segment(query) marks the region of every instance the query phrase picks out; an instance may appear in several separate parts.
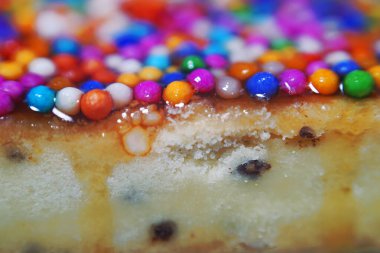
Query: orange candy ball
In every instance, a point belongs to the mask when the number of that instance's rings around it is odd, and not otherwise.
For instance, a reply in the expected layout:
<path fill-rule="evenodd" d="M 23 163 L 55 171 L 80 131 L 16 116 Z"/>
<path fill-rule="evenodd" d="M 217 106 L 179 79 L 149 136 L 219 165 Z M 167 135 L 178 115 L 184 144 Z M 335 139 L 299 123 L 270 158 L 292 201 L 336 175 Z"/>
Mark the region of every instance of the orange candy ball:
<path fill-rule="evenodd" d="M 241 81 L 245 81 L 255 74 L 257 71 L 258 73 L 258 68 L 256 64 L 245 62 L 238 62 L 232 64 L 229 70 L 229 75 Z"/>
<path fill-rule="evenodd" d="M 106 68 L 105 67 L 102 61 L 94 59 L 90 59 L 85 61 L 82 63 L 82 69 L 85 74 L 91 75 L 102 69 Z"/>
<path fill-rule="evenodd" d="M 375 81 L 376 87 L 380 89 L 380 65 L 377 65 L 372 67 L 368 70 L 371 75 Z"/>
<path fill-rule="evenodd" d="M 141 82 L 141 80 L 136 74 L 132 73 L 123 73 L 117 78 L 117 82 L 122 83 L 130 87 L 131 88 L 135 87 L 135 86 Z"/>
<path fill-rule="evenodd" d="M 93 79 L 102 83 L 104 83 L 108 84 L 112 83 L 116 81 L 117 75 L 113 72 L 111 70 L 105 69 L 100 69 L 99 71 L 95 72 L 92 76 Z"/>
<path fill-rule="evenodd" d="M 319 69 L 312 74 L 309 79 L 313 90 L 314 90 L 320 94 L 325 95 L 330 95 L 334 94 L 338 91 L 340 82 L 339 80 L 339 76 L 333 71 L 328 69 Z"/>
<path fill-rule="evenodd" d="M 73 85 L 68 78 L 62 77 L 59 76 L 59 77 L 52 78 L 47 84 L 47 86 L 56 91 L 58 91 L 66 87 L 72 87 Z"/>
<path fill-rule="evenodd" d="M 109 115 L 112 110 L 113 106 L 113 103 L 111 95 L 106 91 L 97 89 L 94 89 L 83 95 L 80 102 L 81 110 L 84 115 L 89 119 L 94 120 L 101 120 L 105 118 Z"/>
<path fill-rule="evenodd" d="M 171 83 L 164 89 L 163 95 L 163 99 L 168 103 L 172 105 L 174 105 L 182 103 L 187 104 L 191 99 L 194 93 L 194 91 L 192 87 L 188 82 L 182 81 L 175 81 Z"/>

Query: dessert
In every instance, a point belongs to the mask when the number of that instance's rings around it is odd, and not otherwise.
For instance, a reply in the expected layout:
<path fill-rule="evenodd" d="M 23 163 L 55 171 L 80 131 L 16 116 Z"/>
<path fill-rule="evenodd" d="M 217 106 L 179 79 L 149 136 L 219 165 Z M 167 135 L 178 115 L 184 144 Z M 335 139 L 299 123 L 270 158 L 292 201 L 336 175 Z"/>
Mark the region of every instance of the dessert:
<path fill-rule="evenodd" d="M 332 1 L 325 4 L 333 13 L 321 18 L 316 1 L 288 1 L 274 6 L 272 1 L 238 2 L 220 6 L 216 3 L 126 1 L 121 3 L 123 13 L 114 9 L 116 4 L 95 0 L 78 7 L 78 1 L 67 5 L 47 5 L 36 13 L 26 4 L 17 7 L 18 1 L 6 4 L 2 8 L 13 15 L 12 22 L 5 16 L 1 43 L 0 84 L 0 182 L 0 252 L 343 252 L 376 252 L 380 250 L 380 194 L 376 187 L 379 175 L 380 100 L 376 89 L 379 85 L 379 73 L 376 23 L 366 24 L 369 19 L 376 20 L 376 4 Z M 74 8 L 86 8 L 86 22 L 71 18 L 77 14 Z M 336 6 L 347 8 L 350 15 L 334 12 Z M 80 23 L 79 29 L 69 29 L 67 21 Z M 263 20 L 250 23 L 259 13 L 266 14 Z M 29 15 L 36 15 L 35 22 L 24 22 Z M 162 12 L 173 14 L 168 20 L 161 17 Z M 294 9 L 302 18 L 291 19 Z M 310 29 L 306 30 L 300 25 L 306 23 Z M 270 18 L 276 16 L 277 26 Z M 261 10 L 258 14 L 251 7 Z"/>

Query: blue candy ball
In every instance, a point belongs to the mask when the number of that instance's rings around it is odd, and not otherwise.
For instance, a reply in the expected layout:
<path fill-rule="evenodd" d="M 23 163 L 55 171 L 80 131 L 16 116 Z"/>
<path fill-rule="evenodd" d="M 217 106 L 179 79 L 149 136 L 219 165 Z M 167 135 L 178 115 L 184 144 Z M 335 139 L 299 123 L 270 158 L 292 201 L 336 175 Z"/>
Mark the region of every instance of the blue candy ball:
<path fill-rule="evenodd" d="M 78 55 L 80 52 L 80 45 L 76 40 L 69 38 L 59 38 L 54 41 L 52 45 L 52 50 L 54 54 L 67 54 Z"/>
<path fill-rule="evenodd" d="M 92 90 L 97 89 L 103 89 L 106 87 L 103 84 L 95 80 L 91 80 L 84 82 L 79 88 L 82 92 L 86 93 Z"/>
<path fill-rule="evenodd" d="M 162 78 L 161 79 L 161 84 L 165 87 L 171 83 L 175 81 L 178 81 L 185 80 L 185 78 L 186 78 L 184 74 L 180 72 L 170 72 L 172 73 L 168 73 L 164 74 Z"/>
<path fill-rule="evenodd" d="M 148 66 L 152 66 L 160 69 L 163 70 L 169 67 L 170 65 L 170 60 L 169 56 L 165 55 L 150 55 L 146 58 L 145 63 L 145 65 Z"/>
<path fill-rule="evenodd" d="M 55 104 L 55 91 L 46 86 L 41 85 L 35 87 L 30 90 L 29 91 L 26 97 L 26 101 L 29 107 L 34 111 L 45 113 L 50 112 L 53 108 Z"/>
<path fill-rule="evenodd" d="M 257 73 L 247 80 L 246 87 L 246 89 L 250 96 L 254 96 L 263 99 L 269 99 L 275 95 L 276 95 L 279 89 L 279 82 L 277 78 L 272 74 L 268 72 L 261 72 Z"/>
<path fill-rule="evenodd" d="M 351 60 L 347 60 L 340 62 L 334 65 L 332 69 L 335 72 L 339 75 L 342 76 L 344 76 L 355 70 L 359 70 L 360 68 L 360 67 L 355 61 Z"/>

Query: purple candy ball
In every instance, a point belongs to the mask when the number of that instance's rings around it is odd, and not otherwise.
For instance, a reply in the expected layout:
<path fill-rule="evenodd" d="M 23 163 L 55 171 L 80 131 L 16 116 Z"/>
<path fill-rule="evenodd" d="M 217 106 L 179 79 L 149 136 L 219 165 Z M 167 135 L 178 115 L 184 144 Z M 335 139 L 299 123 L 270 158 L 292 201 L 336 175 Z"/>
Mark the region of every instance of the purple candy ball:
<path fill-rule="evenodd" d="M 307 75 L 311 75 L 316 71 L 319 69 L 328 69 L 329 67 L 327 63 L 323 61 L 313 61 L 315 62 L 311 62 L 307 67 L 306 71 Z"/>
<path fill-rule="evenodd" d="M 212 68 L 225 68 L 227 66 L 228 62 L 222 55 L 214 54 L 206 56 L 205 61 L 208 66 Z"/>
<path fill-rule="evenodd" d="M 211 72 L 205 69 L 196 69 L 187 76 L 187 79 L 190 84 L 194 87 L 195 91 L 201 93 L 205 93 L 209 92 L 213 90 L 215 86 L 215 81 L 214 77 Z"/>
<path fill-rule="evenodd" d="M 143 60 L 145 58 L 146 54 L 142 47 L 138 45 L 128 45 L 130 46 L 126 46 L 121 49 L 120 48 L 120 53 L 124 58 L 131 59 Z"/>
<path fill-rule="evenodd" d="M 20 82 L 25 89 L 28 90 L 44 83 L 44 78 L 39 75 L 32 73 L 28 73 L 21 77 Z"/>
<path fill-rule="evenodd" d="M 136 99 L 143 102 L 152 103 L 156 103 L 160 102 L 162 93 L 162 88 L 157 82 L 151 81 L 144 81 L 135 86 L 134 89 L 134 93 L 135 99 Z"/>
<path fill-rule="evenodd" d="M 1 83 L 0 84 L 0 90 L 6 93 L 11 97 L 14 102 L 20 102 L 23 97 L 24 92 L 25 90 L 21 83 L 16 81 L 5 81 Z"/>
<path fill-rule="evenodd" d="M 307 83 L 307 79 L 305 74 L 301 71 L 296 69 L 288 69 L 281 73 L 279 77 L 280 81 L 280 89 L 286 92 L 290 95 L 299 95 L 305 92 Z"/>
<path fill-rule="evenodd" d="M 14 104 L 11 98 L 8 94 L 3 91 L 0 90 L 0 117 L 4 116 L 8 114 L 14 110 Z"/>
<path fill-rule="evenodd" d="M 0 76 L 0 83 L 4 82 L 6 79 L 4 77 Z"/>
<path fill-rule="evenodd" d="M 103 58 L 103 54 L 101 50 L 97 47 L 95 46 L 84 46 L 81 51 L 81 58 L 85 60 L 92 59 L 96 59 L 101 60 Z"/>

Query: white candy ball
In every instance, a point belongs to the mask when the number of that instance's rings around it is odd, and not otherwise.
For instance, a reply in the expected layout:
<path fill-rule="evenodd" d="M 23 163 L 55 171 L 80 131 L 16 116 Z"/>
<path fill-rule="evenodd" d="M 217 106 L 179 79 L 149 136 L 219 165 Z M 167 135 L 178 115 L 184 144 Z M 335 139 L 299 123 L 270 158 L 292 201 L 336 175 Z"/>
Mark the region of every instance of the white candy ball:
<path fill-rule="evenodd" d="M 57 92 L 55 105 L 57 109 L 68 115 L 73 116 L 79 113 L 80 109 L 80 100 L 83 93 L 82 91 L 76 88 L 72 87 L 67 87 Z"/>
<path fill-rule="evenodd" d="M 56 71 L 56 67 L 52 60 L 51 60 L 47 58 L 36 58 L 30 62 L 28 68 L 29 72 L 40 75 L 41 76 L 46 78 L 54 75 Z"/>
<path fill-rule="evenodd" d="M 297 38 L 296 43 L 296 45 L 298 49 L 300 52 L 309 53 L 319 53 L 323 50 L 323 46 L 320 41 L 310 36 L 304 35 Z"/>
<path fill-rule="evenodd" d="M 271 61 L 262 65 L 262 67 L 263 71 L 271 73 L 274 75 L 278 75 L 285 70 L 285 66 L 280 62 L 275 61 Z"/>
<path fill-rule="evenodd" d="M 168 55 L 170 54 L 169 50 L 166 46 L 162 45 L 159 45 L 154 47 L 150 50 L 149 54 L 152 55 Z"/>
<path fill-rule="evenodd" d="M 123 57 L 117 54 L 111 54 L 106 57 L 104 61 L 106 66 L 111 69 L 113 70 L 117 70 L 119 66 L 120 66 L 123 61 Z"/>
<path fill-rule="evenodd" d="M 58 36 L 67 35 L 68 31 L 67 22 L 66 18 L 62 15 L 52 10 L 48 10 L 42 12 L 38 15 L 35 23 L 35 27 L 38 34 L 45 38 L 50 38 L 48 39 L 54 38 Z"/>
<path fill-rule="evenodd" d="M 118 70 L 121 73 L 135 73 L 139 72 L 142 68 L 142 63 L 139 61 L 135 59 L 126 59 L 119 65 Z"/>
<path fill-rule="evenodd" d="M 113 100 L 114 108 L 118 109 L 122 108 L 126 106 L 132 101 L 133 97 L 133 90 L 127 86 L 121 83 L 114 83 L 107 86 L 105 90 L 109 92 Z"/>
<path fill-rule="evenodd" d="M 329 53 L 325 56 L 324 61 L 328 64 L 332 66 L 338 63 L 346 60 L 350 60 L 351 58 L 351 56 L 345 51 L 334 51 Z"/>
<path fill-rule="evenodd" d="M 215 89 L 217 94 L 221 97 L 227 99 L 232 99 L 240 97 L 243 94 L 244 90 L 242 85 L 240 81 L 234 78 L 227 76 L 222 76 L 224 77 L 219 77 L 217 80 L 216 87 Z"/>

